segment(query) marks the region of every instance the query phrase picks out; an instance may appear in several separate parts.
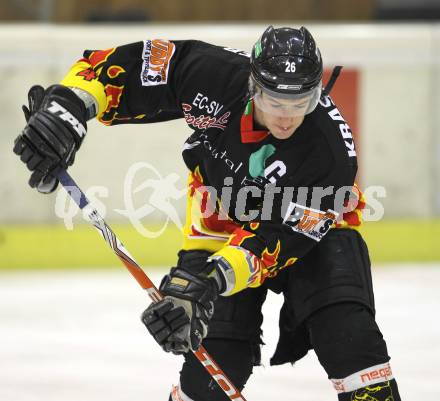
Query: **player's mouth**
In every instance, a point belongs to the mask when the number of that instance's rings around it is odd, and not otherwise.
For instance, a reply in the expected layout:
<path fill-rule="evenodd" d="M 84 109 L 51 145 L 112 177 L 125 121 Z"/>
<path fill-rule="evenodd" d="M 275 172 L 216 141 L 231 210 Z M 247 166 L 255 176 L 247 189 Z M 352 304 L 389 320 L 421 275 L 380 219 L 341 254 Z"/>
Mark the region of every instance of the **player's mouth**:
<path fill-rule="evenodd" d="M 285 126 L 278 126 L 277 124 L 277 127 L 280 131 L 287 132 L 293 128 L 293 126 L 283 127 Z"/>

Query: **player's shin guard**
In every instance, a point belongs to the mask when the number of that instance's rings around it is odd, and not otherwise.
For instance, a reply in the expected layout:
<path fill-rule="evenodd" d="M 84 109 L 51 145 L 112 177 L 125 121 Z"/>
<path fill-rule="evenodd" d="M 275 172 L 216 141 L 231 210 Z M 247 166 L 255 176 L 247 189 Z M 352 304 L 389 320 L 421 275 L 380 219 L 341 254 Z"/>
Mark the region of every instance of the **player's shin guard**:
<path fill-rule="evenodd" d="M 339 401 L 400 401 L 398 389 L 391 370 L 386 344 L 376 323 L 372 312 L 362 304 L 351 303 L 347 302 L 328 306 L 318 311 L 310 317 L 307 323 L 310 331 L 311 342 L 320 361 L 338 392 Z"/>
<path fill-rule="evenodd" d="M 397 384 L 392 374 L 391 368 L 389 363 L 385 363 L 362 370 L 342 379 L 331 379 L 334 387 L 338 393 L 338 401 L 401 401 L 398 389 Z"/>

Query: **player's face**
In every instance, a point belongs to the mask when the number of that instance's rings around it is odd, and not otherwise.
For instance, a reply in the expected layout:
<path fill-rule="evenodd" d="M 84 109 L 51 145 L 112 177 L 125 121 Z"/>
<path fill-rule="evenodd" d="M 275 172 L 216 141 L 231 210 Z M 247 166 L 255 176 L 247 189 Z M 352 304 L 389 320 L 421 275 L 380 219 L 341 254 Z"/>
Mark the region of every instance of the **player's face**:
<path fill-rule="evenodd" d="M 293 135 L 293 134 L 303 121 L 308 108 L 310 99 L 287 100 L 272 97 L 262 93 L 259 101 L 255 102 L 256 108 L 256 115 L 257 121 L 268 129 L 272 135 L 279 139 L 286 139 Z"/>

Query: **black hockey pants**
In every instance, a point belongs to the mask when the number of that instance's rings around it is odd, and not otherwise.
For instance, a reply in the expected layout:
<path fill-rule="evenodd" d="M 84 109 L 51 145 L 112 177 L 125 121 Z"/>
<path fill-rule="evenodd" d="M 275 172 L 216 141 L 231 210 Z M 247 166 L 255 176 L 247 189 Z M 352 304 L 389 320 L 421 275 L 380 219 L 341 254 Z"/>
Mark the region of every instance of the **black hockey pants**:
<path fill-rule="evenodd" d="M 365 243 L 356 231 L 347 229 L 336 229 L 330 231 L 324 238 L 308 255 L 291 267 L 281 272 L 276 278 L 269 280 L 260 288 L 246 290 L 232 297 L 220 297 L 204 345 L 235 385 L 242 390 L 252 372 L 253 366 L 260 364 L 261 307 L 265 299 L 267 288 L 284 295 L 285 300 L 280 316 L 280 337 L 276 352 L 271 360 L 271 364 L 294 362 L 306 355 L 309 349 L 313 349 L 330 379 L 341 379 L 367 368 L 385 364 L 389 361 L 385 342 L 374 318 L 374 302 L 368 253 Z M 180 377 L 180 389 L 186 397 L 193 401 L 228 401 L 226 396 L 193 355 L 189 353 L 185 357 Z M 400 401 L 396 381 L 392 379 L 339 394 L 339 401 L 353 400 Z M 178 263 L 185 264 L 185 253 L 181 253 Z"/>

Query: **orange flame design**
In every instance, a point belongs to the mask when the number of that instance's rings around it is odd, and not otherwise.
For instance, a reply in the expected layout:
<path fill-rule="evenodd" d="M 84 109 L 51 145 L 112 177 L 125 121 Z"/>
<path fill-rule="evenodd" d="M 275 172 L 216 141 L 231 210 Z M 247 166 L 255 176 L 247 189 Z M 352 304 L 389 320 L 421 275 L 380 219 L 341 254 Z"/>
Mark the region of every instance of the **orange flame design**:
<path fill-rule="evenodd" d="M 111 125 L 116 118 L 117 113 L 116 110 L 119 107 L 120 99 L 124 89 L 124 86 L 118 86 L 107 84 L 105 87 L 105 91 L 107 98 L 107 107 L 105 111 L 103 116 L 98 119 L 105 125 Z M 116 109 L 113 114 L 110 113 L 112 109 Z M 108 113 L 111 115 L 106 115 Z"/>
<path fill-rule="evenodd" d="M 122 73 L 126 72 L 125 71 L 121 66 L 113 65 L 109 67 L 107 71 L 107 75 L 111 78 L 115 78 Z"/>
<path fill-rule="evenodd" d="M 212 231 L 220 233 L 233 233 L 239 225 L 229 218 L 224 218 L 225 214 L 222 214 L 222 219 L 220 219 L 219 213 L 215 211 L 215 200 L 210 199 L 210 193 L 203 184 L 203 176 L 201 175 L 199 166 L 197 166 L 193 172 L 191 172 L 188 184 L 190 188 L 189 196 L 193 197 L 196 190 L 197 191 L 202 194 L 202 198 L 200 202 L 200 209 L 202 213 L 209 212 L 207 217 L 203 217 L 201 221 L 204 227 Z"/>
<path fill-rule="evenodd" d="M 109 48 L 111 49 L 104 50 L 100 50 L 92 52 L 88 58 L 88 59 L 90 63 L 94 68 L 103 63 L 107 60 L 109 56 L 115 52 L 116 48 Z"/>
<path fill-rule="evenodd" d="M 273 252 L 269 251 L 268 247 L 265 248 L 261 255 L 261 259 L 267 270 L 269 270 L 272 268 L 277 266 L 278 262 L 278 258 L 280 253 L 281 247 L 280 240 L 277 240 L 277 243 L 275 248 Z"/>
<path fill-rule="evenodd" d="M 236 228 L 230 237 L 226 245 L 239 246 L 247 239 L 255 236 L 255 234 L 241 228 Z"/>
<path fill-rule="evenodd" d="M 190 172 L 189 182 L 188 184 L 191 188 L 191 195 L 193 195 L 195 190 L 202 187 L 203 185 L 203 178 L 200 172 L 200 167 L 196 166 L 195 170 Z"/>
<path fill-rule="evenodd" d="M 258 223 L 252 222 L 254 223 L 250 223 L 250 228 L 254 231 L 258 229 L 260 225 L 260 223 Z"/>
<path fill-rule="evenodd" d="M 365 196 L 360 190 L 357 184 L 355 182 L 352 191 L 354 195 L 355 193 L 356 199 L 351 200 L 353 207 L 350 211 L 345 212 L 340 220 L 336 223 L 336 227 L 354 227 L 362 225 L 362 211 L 366 205 Z M 347 207 L 350 206 L 348 202 L 345 206 Z"/>
<path fill-rule="evenodd" d="M 289 258 L 287 261 L 286 261 L 284 265 L 279 268 L 280 270 L 286 267 L 290 266 L 294 264 L 298 258 L 294 257 Z"/>

